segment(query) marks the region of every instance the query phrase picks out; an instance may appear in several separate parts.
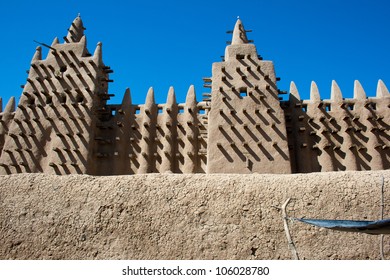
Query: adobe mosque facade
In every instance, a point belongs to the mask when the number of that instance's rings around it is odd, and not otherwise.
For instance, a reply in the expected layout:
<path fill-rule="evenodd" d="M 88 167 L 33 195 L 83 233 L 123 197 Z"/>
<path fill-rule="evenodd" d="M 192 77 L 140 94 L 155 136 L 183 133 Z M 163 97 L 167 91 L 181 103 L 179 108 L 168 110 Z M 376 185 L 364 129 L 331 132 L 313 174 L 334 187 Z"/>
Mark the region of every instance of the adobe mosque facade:
<path fill-rule="evenodd" d="M 114 71 L 103 62 L 101 42 L 97 45 L 93 55 L 88 52 L 82 19 L 78 17 L 73 21 L 63 44 L 56 38 L 51 45 L 47 57 L 43 60 L 40 46 L 36 49 L 19 104 L 15 105 L 15 98 L 11 98 L 0 115 L 0 174 L 31 173 L 110 175 L 150 173 L 299 173 L 353 170 L 381 170 L 390 168 L 390 138 L 389 134 L 390 94 L 384 83 L 379 80 L 375 97 L 368 98 L 359 82 L 355 80 L 354 97 L 350 99 L 343 98 L 338 85 L 333 80 L 330 100 L 321 99 L 317 86 L 312 82 L 309 100 L 301 100 L 295 84 L 291 83 L 288 101 L 282 101 L 280 95 L 286 93 L 279 90 L 273 62 L 264 60 L 258 55 L 255 45 L 248 40 L 242 22 L 238 19 L 234 28 L 231 44 L 226 47 L 224 59 L 212 65 L 212 77 L 204 78 L 205 86 L 212 90 L 203 100 L 197 102 L 194 87 L 190 86 L 184 103 L 177 103 L 174 88 L 169 89 L 166 104 L 156 104 L 152 87 L 147 94 L 145 104 L 132 104 L 130 90 L 126 90 L 121 104 L 107 104 L 112 95 L 108 93 L 109 75 Z"/>

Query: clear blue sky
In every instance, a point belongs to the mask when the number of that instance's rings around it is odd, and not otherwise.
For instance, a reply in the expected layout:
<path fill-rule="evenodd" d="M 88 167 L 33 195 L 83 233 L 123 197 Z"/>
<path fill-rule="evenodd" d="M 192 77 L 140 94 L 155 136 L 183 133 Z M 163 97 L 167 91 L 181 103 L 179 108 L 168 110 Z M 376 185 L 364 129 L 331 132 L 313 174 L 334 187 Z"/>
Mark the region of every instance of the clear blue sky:
<path fill-rule="evenodd" d="M 317 81 L 322 98 L 329 98 L 332 78 L 337 81 L 345 97 L 352 97 L 354 79 L 360 80 L 368 95 L 374 96 L 378 79 L 382 79 L 390 88 L 390 0 L 349 1 L 333 0 L 320 1 L 264 0 L 183 1 L 113 0 L 109 1 L 95 0 L 25 1 L 0 1 L 2 34 L 1 39 L 0 95 L 5 104 L 10 96 L 20 97 L 21 91 L 20 85 L 25 83 L 27 76 L 26 72 L 36 47 L 34 40 L 50 43 L 56 35 L 62 42 L 73 19 L 80 13 L 85 25 L 89 51 L 93 52 L 98 41 L 103 42 L 103 56 L 105 64 L 110 65 L 115 72 L 110 77 L 115 80 L 110 86 L 110 92 L 117 96 L 109 103 L 119 103 L 126 88 L 130 88 L 134 103 L 143 103 L 149 86 L 154 86 L 157 103 L 165 103 L 169 87 L 174 85 L 179 103 L 184 101 L 189 86 L 194 83 L 199 101 L 204 91 L 202 77 L 210 77 L 212 63 L 220 60 L 230 35 L 225 32 L 232 29 L 239 15 L 247 29 L 253 29 L 248 38 L 253 40 L 264 59 L 274 61 L 277 75 L 282 78 L 278 85 L 281 90 L 288 90 L 290 81 L 295 81 L 302 98 L 308 98 L 311 80 Z"/>

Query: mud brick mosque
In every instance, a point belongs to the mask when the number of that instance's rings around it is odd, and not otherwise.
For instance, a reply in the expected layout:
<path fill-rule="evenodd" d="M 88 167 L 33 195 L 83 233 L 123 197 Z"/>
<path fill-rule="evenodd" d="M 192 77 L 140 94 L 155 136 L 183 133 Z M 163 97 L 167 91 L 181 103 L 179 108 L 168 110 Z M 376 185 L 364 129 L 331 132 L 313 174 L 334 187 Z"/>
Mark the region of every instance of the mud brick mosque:
<path fill-rule="evenodd" d="M 211 89 L 210 94 L 205 94 L 203 101 L 197 101 L 193 85 L 189 87 L 185 103 L 177 103 L 173 87 L 169 89 L 166 104 L 156 104 L 152 87 L 147 94 L 145 104 L 132 104 L 130 90 L 126 90 L 121 104 L 107 104 L 112 95 L 108 93 L 109 75 L 113 70 L 102 61 L 102 44 L 98 43 L 93 55 L 88 52 L 82 19 L 78 16 L 73 22 L 62 44 L 56 37 L 45 60 L 41 54 L 41 46 L 36 49 L 19 104 L 15 105 L 15 98 L 11 98 L 0 115 L 0 174 L 29 173 L 109 175 L 148 173 L 302 173 L 353 170 L 381 170 L 390 168 L 390 138 L 389 133 L 390 109 L 390 94 L 383 82 L 379 79 L 376 96 L 368 99 L 359 81 L 355 81 L 354 98 L 344 99 L 338 86 L 333 80 L 330 100 L 321 99 L 317 86 L 312 82 L 309 100 L 301 100 L 295 84 L 291 83 L 288 101 L 281 100 L 280 95 L 287 93 L 278 90 L 273 62 L 263 60 L 258 54 L 255 46 L 247 38 L 246 32 L 240 19 L 235 24 L 231 44 L 226 47 L 224 59 L 212 65 L 212 77 L 204 78 L 205 86 Z"/>

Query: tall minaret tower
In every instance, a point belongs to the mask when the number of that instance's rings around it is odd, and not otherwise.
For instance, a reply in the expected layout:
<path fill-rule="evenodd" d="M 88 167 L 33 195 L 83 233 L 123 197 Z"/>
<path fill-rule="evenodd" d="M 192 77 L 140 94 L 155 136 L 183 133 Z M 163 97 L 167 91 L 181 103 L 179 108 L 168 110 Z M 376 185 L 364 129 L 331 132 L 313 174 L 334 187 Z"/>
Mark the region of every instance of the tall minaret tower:
<path fill-rule="evenodd" d="M 226 46 L 224 62 L 214 63 L 212 69 L 212 78 L 211 107 L 209 115 L 208 139 L 208 173 L 291 173 L 291 168 L 288 149 L 284 111 L 280 108 L 279 93 L 276 84 L 277 79 L 275 75 L 273 61 L 264 61 L 258 56 L 255 45 L 249 43 L 244 26 L 239 18 L 234 27 L 231 45 Z"/>
<path fill-rule="evenodd" d="M 50 49 L 46 59 L 42 58 L 41 47 L 37 47 L 28 74 L 27 82 L 23 87 L 23 92 L 13 117 L 8 124 L 0 160 L 0 174 L 44 172 L 55 174 L 93 174 L 96 166 L 96 158 L 93 158 L 96 142 L 96 124 L 100 118 L 104 118 L 105 110 L 104 110 L 107 97 L 107 90 L 108 74 L 111 70 L 103 64 L 102 59 L 101 44 L 99 43 L 93 55 L 88 52 L 84 32 L 84 26 L 79 15 L 72 23 L 62 45 L 56 37 L 50 46 L 42 44 Z"/>

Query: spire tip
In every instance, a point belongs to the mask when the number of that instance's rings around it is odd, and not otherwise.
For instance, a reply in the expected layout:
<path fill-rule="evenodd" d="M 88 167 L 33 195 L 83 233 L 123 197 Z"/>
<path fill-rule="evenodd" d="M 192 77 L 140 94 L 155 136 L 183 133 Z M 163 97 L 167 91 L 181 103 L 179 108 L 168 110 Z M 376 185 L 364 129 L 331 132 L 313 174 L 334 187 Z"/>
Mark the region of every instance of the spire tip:
<path fill-rule="evenodd" d="M 232 45 L 237 44 L 246 44 L 249 42 L 247 38 L 246 31 L 240 18 L 238 16 L 233 32 L 232 41 Z"/>

